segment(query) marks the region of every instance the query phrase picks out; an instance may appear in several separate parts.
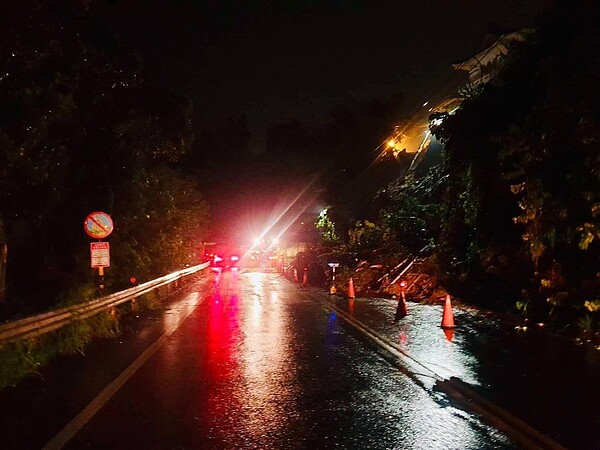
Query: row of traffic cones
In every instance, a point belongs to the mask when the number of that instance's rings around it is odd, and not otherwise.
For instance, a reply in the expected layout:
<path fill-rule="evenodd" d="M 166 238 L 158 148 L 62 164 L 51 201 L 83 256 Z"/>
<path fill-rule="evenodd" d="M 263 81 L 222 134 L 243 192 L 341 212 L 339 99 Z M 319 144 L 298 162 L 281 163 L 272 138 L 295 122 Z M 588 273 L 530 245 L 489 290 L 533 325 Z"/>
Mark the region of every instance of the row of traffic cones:
<path fill-rule="evenodd" d="M 307 287 L 308 285 L 308 268 L 304 268 L 302 281 L 301 286 L 303 287 Z M 297 283 L 299 282 L 299 278 L 297 269 L 293 268 L 293 280 L 296 284 Z"/>
<path fill-rule="evenodd" d="M 450 295 L 446 295 L 441 324 L 441 328 L 446 329 L 452 329 L 455 327 L 452 308 Z M 407 305 L 406 301 L 405 292 L 402 290 L 401 297 L 398 302 L 395 316 L 395 320 L 397 321 L 405 317 L 408 313 Z"/>
<path fill-rule="evenodd" d="M 441 328 L 446 329 L 452 329 L 455 327 L 450 295 L 446 295 L 441 325 Z M 401 319 L 408 314 L 405 292 L 402 290 L 396 311 L 395 316 L 396 321 Z M 348 287 L 348 299 L 355 299 L 355 292 L 353 280 L 350 277 Z"/>

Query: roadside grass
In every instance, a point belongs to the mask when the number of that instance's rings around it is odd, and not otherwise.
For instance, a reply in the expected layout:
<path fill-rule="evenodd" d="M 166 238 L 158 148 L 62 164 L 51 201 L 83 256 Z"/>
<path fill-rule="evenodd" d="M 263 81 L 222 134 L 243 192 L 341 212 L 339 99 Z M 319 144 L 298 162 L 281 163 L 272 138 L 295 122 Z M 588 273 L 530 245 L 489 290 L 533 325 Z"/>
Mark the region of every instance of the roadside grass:
<path fill-rule="evenodd" d="M 157 290 L 153 290 L 132 301 L 130 305 L 133 311 L 140 310 L 155 310 L 161 307 L 162 300 L 161 296 Z"/>
<path fill-rule="evenodd" d="M 85 349 L 95 339 L 111 338 L 119 336 L 121 332 L 121 318 L 144 311 L 161 309 L 163 300 L 184 287 L 206 277 L 205 273 L 198 273 L 188 277 L 181 283 L 174 283 L 148 292 L 130 301 L 110 310 L 99 313 L 89 318 L 78 320 L 53 332 L 35 338 L 25 339 L 0 344 L 0 390 L 8 387 L 17 385 L 23 378 L 36 375 L 41 376 L 40 369 L 59 355 L 72 355 L 78 353 L 85 355 Z M 97 288 L 94 284 L 88 283 L 68 291 L 58 299 L 57 307 L 64 307 L 79 303 L 84 303 L 97 297 L 98 293 Z"/>
<path fill-rule="evenodd" d="M 120 332 L 120 319 L 131 313 L 160 308 L 161 296 L 155 291 L 150 291 L 131 302 L 82 320 L 78 320 L 53 332 L 38 337 L 0 344 L 0 390 L 10 386 L 14 386 L 21 380 L 26 377 L 40 374 L 41 367 L 60 355 L 85 354 L 86 347 L 95 339 L 110 338 L 118 336 Z"/>
<path fill-rule="evenodd" d="M 39 373 L 39 369 L 57 356 L 79 353 L 83 354 L 87 345 L 95 338 L 104 338 L 116 336 L 120 333 L 118 315 L 107 311 L 88 318 L 74 322 L 52 333 L 35 338 L 0 344 L 0 389 L 17 384 L 22 378 Z"/>

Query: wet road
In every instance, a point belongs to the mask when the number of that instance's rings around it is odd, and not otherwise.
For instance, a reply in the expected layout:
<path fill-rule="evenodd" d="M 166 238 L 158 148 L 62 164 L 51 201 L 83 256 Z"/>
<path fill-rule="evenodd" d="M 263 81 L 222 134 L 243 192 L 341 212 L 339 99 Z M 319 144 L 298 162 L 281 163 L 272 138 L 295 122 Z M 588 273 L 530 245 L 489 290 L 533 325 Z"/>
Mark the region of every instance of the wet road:
<path fill-rule="evenodd" d="M 494 314 L 463 306 L 454 308 L 456 330 L 446 334 L 438 327 L 442 316 L 442 302 L 435 306 L 408 302 L 409 314 L 396 324 L 388 319 L 394 315 L 397 301 L 380 298 L 366 298 L 351 300 L 338 297 L 330 303 L 336 308 L 359 318 L 365 325 L 376 329 L 379 334 L 393 342 L 417 360 L 426 369 L 444 378 L 456 377 L 468 383 L 481 395 L 555 441 L 571 449 L 600 449 L 600 390 L 597 385 L 600 378 L 600 351 L 591 345 L 578 345 L 567 339 L 552 334 L 533 323 L 526 330 L 499 318 Z M 421 380 L 426 385 L 432 384 L 426 377 Z"/>
<path fill-rule="evenodd" d="M 310 448 L 375 449 L 472 449 L 513 448 L 506 437 L 469 414 L 448 405 L 441 395 L 437 398 L 394 367 L 359 334 L 332 313 L 327 313 L 297 286 L 274 274 L 244 273 L 237 280 L 225 275 L 210 295 L 191 291 L 166 316 L 166 327 L 175 327 L 185 314 L 190 314 L 149 358 L 71 439 L 66 448 L 225 449 L 301 449 Z"/>

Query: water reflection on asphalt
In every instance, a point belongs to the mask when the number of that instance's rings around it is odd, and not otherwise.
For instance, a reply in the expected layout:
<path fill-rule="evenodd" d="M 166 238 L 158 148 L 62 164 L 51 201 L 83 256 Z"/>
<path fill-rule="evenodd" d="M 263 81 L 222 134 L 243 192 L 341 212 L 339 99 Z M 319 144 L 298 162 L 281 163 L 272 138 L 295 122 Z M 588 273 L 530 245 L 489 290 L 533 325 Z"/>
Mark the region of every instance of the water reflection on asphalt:
<path fill-rule="evenodd" d="M 247 273 L 235 278 L 224 274 L 210 299 L 206 335 L 209 376 L 213 385 L 206 405 L 200 405 L 210 417 L 210 442 L 220 442 L 223 448 L 333 448 L 408 449 L 412 448 L 447 449 L 511 448 L 506 438 L 469 415 L 448 405 L 439 405 L 421 388 L 388 364 L 359 338 L 342 325 L 334 313 L 325 313 L 313 303 L 298 296 L 298 288 L 275 276 L 261 273 Z M 461 362 L 444 350 L 439 350 L 444 356 L 441 366 L 463 367 Z M 431 342 L 423 344 L 432 360 L 441 357 L 433 347 L 441 343 L 433 337 Z M 403 332 L 407 339 L 412 339 L 409 327 Z M 442 345 L 449 344 L 442 333 Z"/>
<path fill-rule="evenodd" d="M 514 448 L 504 435 L 430 393 L 389 363 L 358 333 L 346 324 L 334 313 L 327 313 L 301 289 L 277 274 L 251 273 L 223 274 L 207 296 L 160 349 L 90 422 L 70 444 L 68 448 L 229 449 L 495 449 Z M 450 344 L 443 334 L 422 345 L 428 357 L 455 371 L 467 371 L 471 362 L 462 360 L 445 347 Z M 413 330 L 409 326 L 403 332 L 404 339 L 413 340 Z M 444 346 L 442 350 L 433 349 L 434 344 Z"/>
<path fill-rule="evenodd" d="M 454 308 L 456 328 L 450 340 L 441 328 L 442 303 L 433 306 L 408 302 L 408 316 L 395 323 L 393 319 L 397 301 L 380 298 L 361 298 L 350 300 L 340 297 L 332 297 L 327 302 L 352 315 L 393 342 L 432 371 L 444 378 L 453 376 L 473 385 L 482 395 L 556 441 L 570 448 L 579 449 L 600 448 L 600 390 L 597 383 L 600 376 L 600 353 L 592 347 L 577 346 L 567 340 L 531 327 L 527 332 L 506 324 L 493 314 L 465 308 Z M 423 379 L 429 388 L 433 383 Z"/>
<path fill-rule="evenodd" d="M 441 314 L 441 308 L 439 314 L 439 319 L 432 315 L 432 306 L 409 303 L 409 314 L 399 321 L 393 321 L 395 302 L 387 299 L 357 299 L 348 300 L 337 297 L 332 303 L 358 318 L 384 335 L 389 337 L 405 351 L 442 378 L 459 377 L 464 381 L 473 384 L 480 384 L 477 374 L 478 359 L 472 354 L 461 350 L 465 333 L 457 333 L 453 330 L 444 330 L 440 328 Z"/>

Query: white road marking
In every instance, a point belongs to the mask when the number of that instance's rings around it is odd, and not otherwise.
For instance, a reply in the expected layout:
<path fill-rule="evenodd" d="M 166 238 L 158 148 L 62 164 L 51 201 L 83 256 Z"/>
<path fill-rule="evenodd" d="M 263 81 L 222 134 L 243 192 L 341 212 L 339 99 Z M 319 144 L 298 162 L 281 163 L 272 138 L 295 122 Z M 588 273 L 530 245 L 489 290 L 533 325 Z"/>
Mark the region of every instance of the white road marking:
<path fill-rule="evenodd" d="M 55 436 L 43 447 L 43 450 L 53 450 L 62 449 L 76 433 L 80 431 L 86 424 L 136 372 L 160 347 L 179 327 L 201 302 L 196 302 L 192 308 L 182 308 L 183 311 L 178 321 L 171 326 L 151 345 L 130 364 L 119 376 L 103 389 L 97 397 L 93 400 Z"/>

